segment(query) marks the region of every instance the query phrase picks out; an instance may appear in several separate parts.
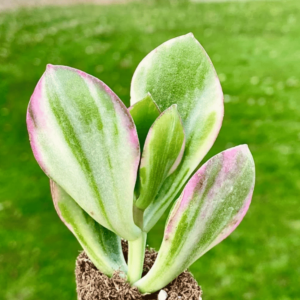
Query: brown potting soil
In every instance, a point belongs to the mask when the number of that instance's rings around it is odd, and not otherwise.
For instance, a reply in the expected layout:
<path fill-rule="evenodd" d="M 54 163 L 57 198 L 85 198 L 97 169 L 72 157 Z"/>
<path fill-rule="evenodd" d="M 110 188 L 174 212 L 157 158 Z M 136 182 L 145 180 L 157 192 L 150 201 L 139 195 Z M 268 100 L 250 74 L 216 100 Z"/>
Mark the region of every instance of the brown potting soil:
<path fill-rule="evenodd" d="M 78 300 L 103 300 L 101 299 L 112 300 L 116 299 L 121 300 L 156 300 L 158 296 L 158 292 L 146 296 L 141 295 L 137 288 L 131 286 L 117 271 L 111 279 L 99 271 L 90 260 L 84 252 L 81 252 L 76 261 L 76 267 L 75 271 L 77 287 Z M 198 300 L 202 293 L 201 289 L 196 281 L 190 272 L 185 271 L 163 289 L 167 292 L 168 296 L 167 300 L 188 300 Z M 147 248 L 145 253 L 144 270 L 143 275 L 145 275 L 151 268 L 158 254 L 152 249 Z M 122 245 L 124 256 L 127 262 L 127 255 L 128 251 L 127 242 L 122 241 Z"/>

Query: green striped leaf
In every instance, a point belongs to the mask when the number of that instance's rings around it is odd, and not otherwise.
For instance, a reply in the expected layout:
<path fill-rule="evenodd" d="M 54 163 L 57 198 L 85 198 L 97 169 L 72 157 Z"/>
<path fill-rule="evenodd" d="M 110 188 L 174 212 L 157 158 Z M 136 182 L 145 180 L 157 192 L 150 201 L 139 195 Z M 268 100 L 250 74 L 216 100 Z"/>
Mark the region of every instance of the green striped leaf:
<path fill-rule="evenodd" d="M 155 201 L 151 203 L 145 212 L 145 230 L 149 231 L 182 189 L 186 182 L 213 144 L 217 136 L 221 126 L 223 117 L 223 96 L 220 84 L 214 68 L 208 56 L 202 47 L 192 34 L 188 34 L 168 41 L 157 48 L 146 56 L 139 65 L 136 70 L 133 77 L 131 87 L 131 105 L 143 99 L 149 91 L 161 111 L 162 111 L 174 104 L 178 104 L 178 110 L 181 116 L 186 137 L 186 141 L 185 152 L 180 165 L 176 171 L 170 176 L 166 180 L 159 193 Z"/>
<path fill-rule="evenodd" d="M 32 149 L 36 159 L 46 174 L 59 185 L 92 217 L 103 226 L 127 240 L 134 240 L 140 236 L 141 230 L 134 224 L 132 211 L 133 201 L 133 195 L 140 155 L 138 138 L 134 123 L 127 109 L 118 97 L 100 80 L 81 71 L 67 67 L 49 65 L 36 87 L 29 104 L 27 116 L 27 123 Z"/>
<path fill-rule="evenodd" d="M 114 272 L 120 270 L 126 274 L 127 270 L 127 266 L 123 255 L 120 238 L 115 234 L 99 224 L 84 211 L 62 188 L 51 180 L 50 181 L 51 192 L 55 208 L 60 218 L 77 239 L 90 259 L 100 271 L 110 277 L 112 276 Z"/>
<path fill-rule="evenodd" d="M 149 93 L 148 93 L 145 98 L 144 98 L 140 101 L 134 104 L 133 106 L 129 107 L 129 111 L 135 123 L 138 134 L 140 145 L 141 150 L 142 150 L 149 130 L 152 125 L 161 113 L 158 107 Z"/>
<path fill-rule="evenodd" d="M 184 132 L 180 116 L 177 110 L 177 105 L 172 105 L 171 107 L 164 111 L 151 127 L 147 137 L 143 152 L 139 171 L 140 181 L 140 194 L 135 204 L 140 209 L 144 210 L 151 203 L 161 187 L 165 179 L 176 170 L 182 158 L 185 142 Z"/>
<path fill-rule="evenodd" d="M 157 258 L 154 265 L 146 276 L 140 280 L 135 285 L 144 293 L 152 293 L 164 287 L 175 278 L 201 256 L 228 236 L 238 225 L 242 220 L 248 210 L 251 200 L 254 187 L 255 175 L 254 161 L 247 145 L 242 145 L 225 151 L 215 156 L 211 159 L 198 170 L 189 181 L 172 210 L 166 225 L 163 241 Z"/>

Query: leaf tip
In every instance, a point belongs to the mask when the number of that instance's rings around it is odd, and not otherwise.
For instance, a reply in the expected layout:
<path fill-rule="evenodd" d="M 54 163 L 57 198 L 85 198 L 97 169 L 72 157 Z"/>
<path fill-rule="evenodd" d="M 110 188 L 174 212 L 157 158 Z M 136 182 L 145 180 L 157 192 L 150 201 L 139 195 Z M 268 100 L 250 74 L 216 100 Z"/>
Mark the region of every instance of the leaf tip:
<path fill-rule="evenodd" d="M 171 106 L 166 109 L 163 113 L 170 113 L 177 112 L 178 114 L 177 104 L 172 104 Z"/>
<path fill-rule="evenodd" d="M 249 147 L 248 144 L 243 144 L 241 145 L 240 145 L 236 147 L 235 148 L 239 150 L 241 152 L 247 156 L 251 157 L 252 161 L 253 159 L 253 157 Z M 253 162 L 254 164 L 254 161 Z"/>
<path fill-rule="evenodd" d="M 47 64 L 46 66 L 46 70 L 50 70 L 54 68 L 54 65 L 50 64 Z"/>

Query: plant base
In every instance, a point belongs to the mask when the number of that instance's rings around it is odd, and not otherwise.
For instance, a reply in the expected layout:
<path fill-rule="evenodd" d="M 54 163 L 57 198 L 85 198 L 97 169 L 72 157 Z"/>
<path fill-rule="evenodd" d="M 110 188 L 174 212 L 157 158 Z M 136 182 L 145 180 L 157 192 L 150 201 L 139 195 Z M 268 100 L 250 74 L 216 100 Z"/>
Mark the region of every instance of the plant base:
<path fill-rule="evenodd" d="M 89 259 L 85 253 L 86 252 L 81 252 L 76 261 L 76 267 L 75 271 L 76 277 L 78 300 L 101 300 L 107 299 L 111 300 L 115 299 L 122 300 L 157 300 L 158 292 L 148 295 L 142 296 L 136 287 L 131 287 L 129 283 L 116 272 L 111 279 L 99 271 Z M 167 300 L 176 300 L 180 299 L 185 300 L 199 300 L 202 292 L 196 281 L 190 272 L 185 271 L 167 286 L 163 289 L 167 292 L 168 296 Z M 158 254 L 152 249 L 146 249 L 144 265 L 144 275 L 150 270 Z M 126 260 L 128 251 L 127 242 L 122 241 L 123 252 Z"/>

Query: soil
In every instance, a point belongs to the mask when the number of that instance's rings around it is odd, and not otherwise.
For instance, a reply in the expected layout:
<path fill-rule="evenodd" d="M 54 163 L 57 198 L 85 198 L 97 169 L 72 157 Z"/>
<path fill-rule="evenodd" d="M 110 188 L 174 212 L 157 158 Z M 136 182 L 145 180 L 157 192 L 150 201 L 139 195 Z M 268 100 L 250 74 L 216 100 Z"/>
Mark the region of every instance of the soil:
<path fill-rule="evenodd" d="M 77 259 L 75 272 L 76 276 L 78 300 L 100 300 L 104 299 L 108 300 L 112 300 L 116 299 L 121 300 L 157 300 L 158 292 L 148 295 L 142 296 L 136 287 L 132 287 L 124 278 L 120 277 L 120 273 L 116 272 L 111 279 L 99 271 L 89 259 L 85 253 L 86 252 L 81 252 Z M 167 300 L 188 300 L 199 300 L 202 294 L 201 288 L 190 272 L 184 270 L 177 278 L 164 288 L 168 295 Z M 150 270 L 157 256 L 157 252 L 152 249 L 146 249 L 143 276 Z M 127 242 L 122 240 L 123 253 L 126 260 L 128 251 Z"/>

